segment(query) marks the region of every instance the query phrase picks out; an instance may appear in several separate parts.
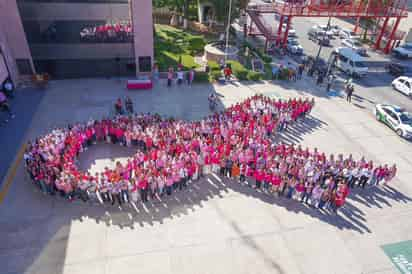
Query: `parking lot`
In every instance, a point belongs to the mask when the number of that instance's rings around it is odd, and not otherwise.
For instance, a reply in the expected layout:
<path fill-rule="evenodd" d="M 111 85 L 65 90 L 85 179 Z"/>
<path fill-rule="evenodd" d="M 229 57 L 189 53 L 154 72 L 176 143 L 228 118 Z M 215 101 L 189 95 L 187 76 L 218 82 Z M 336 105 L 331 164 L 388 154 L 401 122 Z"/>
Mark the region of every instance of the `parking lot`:
<path fill-rule="evenodd" d="M 368 76 L 355 80 L 355 93 L 362 101 L 366 103 L 367 107 L 361 106 L 365 111 L 372 112 L 374 105 L 380 103 L 393 104 L 404 108 L 412 113 L 412 100 L 406 96 L 394 90 L 391 86 L 391 82 L 396 78 L 385 71 L 385 64 L 392 62 L 397 62 L 405 65 L 412 66 L 412 60 L 398 60 L 390 55 L 386 55 L 366 46 L 368 56 L 364 58 L 369 68 Z M 319 45 L 309 39 L 307 34 L 310 29 L 317 24 L 326 25 L 329 18 L 302 18 L 296 17 L 292 19 L 292 27 L 295 31 L 297 35 L 296 39 L 303 48 L 304 55 L 312 56 L 316 56 L 319 49 Z M 331 40 L 331 46 L 323 47 L 319 56 L 327 62 L 334 48 L 341 46 L 342 41 L 338 36 Z M 336 18 L 332 18 L 331 25 L 337 25 L 341 28 L 353 30 L 353 25 L 346 21 Z M 264 14 L 263 17 L 267 25 L 277 26 L 278 24 L 274 14 Z M 340 83 L 349 77 L 343 73 L 338 71 L 334 71 Z M 298 62 L 301 60 L 302 56 L 289 56 Z M 253 0 L 258 4 L 264 2 L 261 0 Z"/>

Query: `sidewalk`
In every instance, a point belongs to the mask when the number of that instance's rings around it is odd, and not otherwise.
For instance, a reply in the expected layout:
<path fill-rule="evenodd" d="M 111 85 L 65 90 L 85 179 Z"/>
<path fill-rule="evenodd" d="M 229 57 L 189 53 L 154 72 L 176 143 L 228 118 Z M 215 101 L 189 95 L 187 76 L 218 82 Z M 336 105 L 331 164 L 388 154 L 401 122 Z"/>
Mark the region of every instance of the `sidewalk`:
<path fill-rule="evenodd" d="M 242 83 L 236 82 L 223 85 L 200 85 L 166 88 L 164 80 L 151 91 L 126 91 L 124 82 L 104 79 L 86 79 L 82 80 L 52 81 L 40 104 L 24 140 L 31 139 L 48 131 L 55 126 L 107 116 L 116 98 L 128 95 L 133 99 L 137 112 L 155 112 L 183 119 L 198 119 L 210 114 L 206 97 L 211 91 L 219 94 L 219 110 L 258 93 L 280 98 L 315 97 L 316 103 L 313 112 L 307 120 L 278 136 L 279 141 L 292 142 L 330 153 L 352 154 L 356 159 L 362 156 L 380 163 L 398 163 L 399 173 L 390 188 L 373 188 L 361 193 L 354 191 L 344 208 L 337 216 L 325 214 L 294 201 L 271 197 L 229 181 L 212 176 L 191 186 L 185 191 L 164 202 L 122 208 L 104 207 L 80 203 L 71 203 L 39 193 L 26 179 L 22 164 L 18 165 L 17 174 L 6 198 L 0 209 L 0 257 L 1 273 L 60 274 L 66 273 L 145 274 L 230 274 L 234 273 L 351 274 L 369 274 L 396 273 L 396 268 L 382 250 L 381 245 L 407 240 L 412 238 L 412 188 L 410 181 L 412 170 L 410 143 L 404 142 L 383 125 L 376 122 L 370 110 L 358 108 L 339 97 L 325 96 L 311 81 Z"/>

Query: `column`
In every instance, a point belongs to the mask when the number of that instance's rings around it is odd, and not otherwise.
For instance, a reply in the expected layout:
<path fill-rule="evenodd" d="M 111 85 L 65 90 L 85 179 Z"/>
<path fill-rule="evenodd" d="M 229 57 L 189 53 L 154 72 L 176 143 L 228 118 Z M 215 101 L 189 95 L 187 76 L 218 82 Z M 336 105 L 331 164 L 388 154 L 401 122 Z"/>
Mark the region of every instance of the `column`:
<path fill-rule="evenodd" d="M 4 56 L 13 81 L 17 84 L 20 75 L 17 67 L 16 60 L 17 59 L 27 60 L 31 70 L 30 74 L 35 73 L 31 53 L 26 38 L 19 12 L 17 5 L 16 0 L 0 1 L 0 46 Z"/>
<path fill-rule="evenodd" d="M 131 16 L 134 35 L 134 44 L 136 67 L 136 75 L 146 72 L 150 72 L 153 65 L 153 58 L 154 54 L 153 43 L 153 28 L 152 5 L 152 0 L 131 0 Z"/>

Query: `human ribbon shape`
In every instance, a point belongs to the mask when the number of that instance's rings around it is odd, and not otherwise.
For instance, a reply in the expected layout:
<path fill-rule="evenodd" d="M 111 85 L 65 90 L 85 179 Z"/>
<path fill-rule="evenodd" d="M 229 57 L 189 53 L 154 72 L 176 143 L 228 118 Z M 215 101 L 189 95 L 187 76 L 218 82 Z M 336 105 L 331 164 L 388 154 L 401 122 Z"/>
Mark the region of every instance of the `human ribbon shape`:
<path fill-rule="evenodd" d="M 312 151 L 299 145 L 274 144 L 272 137 L 280 131 L 287 130 L 288 125 L 305 119 L 314 106 L 314 100 L 304 99 L 275 100 L 261 95 L 256 95 L 199 121 L 187 121 L 161 118 L 158 114 L 144 114 L 121 116 L 56 129 L 28 144 L 25 155 L 27 170 L 32 180 L 43 192 L 53 194 L 58 192 L 69 200 L 78 197 L 85 201 L 90 200 L 102 203 L 136 203 L 140 198 L 144 203 L 150 199 L 160 199 L 186 187 L 188 183 L 213 173 L 233 178 L 239 182 L 253 187 L 269 194 L 284 195 L 322 208 L 326 205 L 334 211 L 343 206 L 350 189 L 357 185 L 364 188 L 366 184 L 378 184 L 382 181 L 388 182 L 396 175 L 396 166 L 388 167 L 388 165 L 374 167 L 374 163 L 363 158 L 357 161 L 350 155 L 345 158 L 341 155 L 327 157 L 316 148 Z M 124 165 L 117 161 L 115 169 L 106 168 L 100 173 L 92 174 L 79 170 L 76 164 L 79 153 L 98 142 L 118 143 L 125 146 L 137 148 L 137 152 Z"/>

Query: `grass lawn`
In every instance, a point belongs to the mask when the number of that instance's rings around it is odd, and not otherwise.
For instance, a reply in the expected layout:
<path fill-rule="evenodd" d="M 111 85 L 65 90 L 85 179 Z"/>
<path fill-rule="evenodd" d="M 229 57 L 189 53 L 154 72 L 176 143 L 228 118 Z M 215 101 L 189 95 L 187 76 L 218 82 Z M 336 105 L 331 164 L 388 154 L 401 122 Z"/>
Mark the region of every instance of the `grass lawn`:
<path fill-rule="evenodd" d="M 166 71 L 170 65 L 175 68 L 181 60 L 185 70 L 187 70 L 193 67 L 198 67 L 199 65 L 195 63 L 194 56 L 197 54 L 203 53 L 203 48 L 206 43 L 205 38 L 201 35 L 196 35 L 192 34 L 188 31 L 186 31 L 166 25 L 155 24 L 155 43 L 154 47 L 155 51 L 155 60 L 159 67 L 159 71 Z"/>

